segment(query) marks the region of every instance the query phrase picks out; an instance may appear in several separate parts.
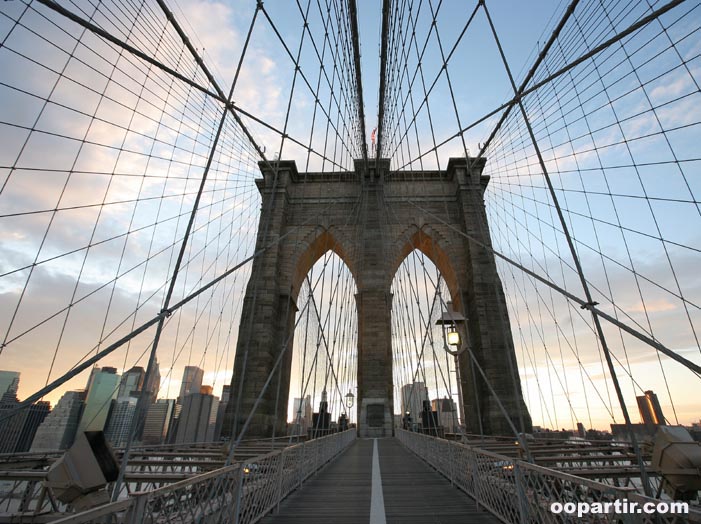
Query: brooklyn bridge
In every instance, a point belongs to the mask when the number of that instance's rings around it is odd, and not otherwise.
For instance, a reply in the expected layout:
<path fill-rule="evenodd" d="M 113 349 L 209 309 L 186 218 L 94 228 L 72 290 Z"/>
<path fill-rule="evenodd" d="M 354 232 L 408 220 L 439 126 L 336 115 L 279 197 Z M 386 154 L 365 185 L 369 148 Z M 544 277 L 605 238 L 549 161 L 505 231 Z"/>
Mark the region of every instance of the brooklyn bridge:
<path fill-rule="evenodd" d="M 298 0 L 291 2 L 196 0 L 4 0 L 0 13 L 0 523 L 294 523 L 701 522 L 701 342 L 701 148 L 701 1 L 579 0 L 523 3 L 441 0 Z"/>

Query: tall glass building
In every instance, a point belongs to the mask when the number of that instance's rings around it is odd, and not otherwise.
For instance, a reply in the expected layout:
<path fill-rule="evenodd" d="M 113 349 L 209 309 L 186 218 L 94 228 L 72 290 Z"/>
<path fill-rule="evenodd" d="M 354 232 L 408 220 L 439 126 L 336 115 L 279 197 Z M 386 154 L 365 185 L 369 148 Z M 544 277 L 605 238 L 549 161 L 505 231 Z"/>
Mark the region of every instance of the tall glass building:
<path fill-rule="evenodd" d="M 106 367 L 94 373 L 87 394 L 84 411 L 78 428 L 78 432 L 91 431 L 104 431 L 111 406 L 111 401 L 116 397 L 120 380 L 120 376 L 116 372 L 116 368 L 108 368 Z"/>

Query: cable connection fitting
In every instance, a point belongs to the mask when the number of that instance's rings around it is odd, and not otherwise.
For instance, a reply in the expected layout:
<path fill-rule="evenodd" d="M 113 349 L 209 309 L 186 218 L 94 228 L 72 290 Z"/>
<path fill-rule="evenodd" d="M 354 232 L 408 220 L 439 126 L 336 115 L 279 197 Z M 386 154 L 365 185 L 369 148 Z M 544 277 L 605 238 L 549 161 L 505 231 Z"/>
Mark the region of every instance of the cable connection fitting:
<path fill-rule="evenodd" d="M 595 306 L 599 305 L 599 303 L 595 301 L 591 301 L 583 304 L 580 306 L 580 309 L 592 310 Z"/>

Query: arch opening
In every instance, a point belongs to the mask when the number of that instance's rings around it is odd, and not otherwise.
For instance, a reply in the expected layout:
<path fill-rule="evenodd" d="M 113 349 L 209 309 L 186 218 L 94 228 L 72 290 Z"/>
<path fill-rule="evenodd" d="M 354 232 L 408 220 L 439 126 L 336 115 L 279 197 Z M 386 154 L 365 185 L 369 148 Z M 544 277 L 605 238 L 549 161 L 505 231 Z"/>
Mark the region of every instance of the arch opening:
<path fill-rule="evenodd" d="M 290 277 L 289 285 L 291 290 L 290 295 L 292 299 L 296 301 L 298 297 L 305 280 L 314 266 L 324 257 L 330 252 L 336 255 L 348 269 L 355 282 L 355 276 L 354 265 L 348 251 L 339 241 L 336 234 L 328 229 L 324 229 L 305 245 L 303 249 L 295 258 L 296 263 Z"/>
<path fill-rule="evenodd" d="M 458 283 L 458 276 L 447 252 L 434 240 L 433 235 L 427 233 L 424 229 L 413 226 L 416 230 L 406 238 L 398 252 L 390 272 L 391 277 L 395 278 L 402 265 L 411 254 L 415 251 L 423 254 L 440 273 L 448 291 L 445 301 L 449 300 L 453 302 L 453 307 L 457 310 L 462 310 L 463 306 Z"/>
<path fill-rule="evenodd" d="M 457 432 L 461 419 L 460 414 L 461 394 L 458 389 L 459 379 L 458 364 L 455 358 L 444 349 L 448 348 L 445 328 L 437 323 L 452 297 L 460 297 L 456 290 L 450 290 L 451 284 L 456 287 L 457 282 L 445 255 L 427 235 L 419 231 L 413 237 L 418 241 L 402 252 L 403 258 L 396 268 L 391 285 L 392 299 L 392 342 L 395 425 L 409 429 L 434 433 Z M 441 270 L 434 260 L 438 261 L 448 275 Z"/>
<path fill-rule="evenodd" d="M 347 394 L 352 393 L 354 401 L 357 397 L 357 329 L 358 322 L 355 298 L 357 291 L 354 276 L 345 261 L 345 252 L 340 248 L 331 235 L 326 232 L 313 241 L 298 262 L 293 288 L 297 286 L 295 296 L 297 307 L 287 410 L 288 433 L 292 435 L 306 435 L 311 433 L 318 436 L 341 429 L 356 422 L 354 402 L 351 406 Z"/>

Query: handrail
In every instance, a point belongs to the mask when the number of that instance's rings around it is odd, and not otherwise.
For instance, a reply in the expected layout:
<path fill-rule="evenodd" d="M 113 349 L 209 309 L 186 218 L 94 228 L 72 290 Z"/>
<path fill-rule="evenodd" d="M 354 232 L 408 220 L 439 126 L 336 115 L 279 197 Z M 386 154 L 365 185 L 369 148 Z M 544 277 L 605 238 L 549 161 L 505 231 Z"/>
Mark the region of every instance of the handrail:
<path fill-rule="evenodd" d="M 556 513 L 550 510 L 553 503 L 590 505 L 596 503 L 613 503 L 626 500 L 630 503 L 635 502 L 640 509 L 647 503 L 669 503 L 673 502 L 647 497 L 636 492 L 634 488 L 614 486 L 584 478 L 457 442 L 397 429 L 396 436 L 401 443 L 444 476 L 460 489 L 475 499 L 480 505 L 506 524 L 541 522 L 570 522 L 577 516 L 564 512 Z M 625 523 L 646 524 L 669 524 L 681 522 L 701 523 L 701 511 L 690 507 L 688 513 L 638 513 L 625 515 L 612 513 L 582 515 L 576 522 L 601 522 L 621 517 Z"/>
<path fill-rule="evenodd" d="M 225 524 L 253 524 L 272 510 L 291 492 L 300 487 L 303 482 L 348 447 L 356 437 L 355 428 L 343 432 L 304 442 L 249 459 L 243 464 L 239 463 L 214 470 L 150 491 L 132 493 L 128 499 L 118 501 L 83 512 L 66 516 L 53 522 L 55 524 L 85 524 L 98 521 L 108 524 L 215 522 Z"/>

